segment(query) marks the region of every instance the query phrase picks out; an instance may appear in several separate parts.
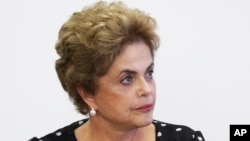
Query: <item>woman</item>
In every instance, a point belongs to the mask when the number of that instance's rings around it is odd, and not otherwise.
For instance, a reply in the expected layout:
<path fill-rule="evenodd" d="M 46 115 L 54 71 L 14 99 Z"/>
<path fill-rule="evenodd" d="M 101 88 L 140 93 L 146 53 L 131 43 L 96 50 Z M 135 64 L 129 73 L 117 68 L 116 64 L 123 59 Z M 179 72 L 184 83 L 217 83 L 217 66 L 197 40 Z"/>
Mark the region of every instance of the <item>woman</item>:
<path fill-rule="evenodd" d="M 73 123 L 41 138 L 34 138 L 30 141 L 200 141 L 204 140 L 200 132 L 196 132 L 185 126 L 175 125 L 153 120 L 153 111 L 155 103 L 156 88 L 153 76 L 154 64 L 154 53 L 159 45 L 159 38 L 155 32 L 156 22 L 154 19 L 143 12 L 136 9 L 130 9 L 120 2 L 114 2 L 110 4 L 103 2 L 98 2 L 92 6 L 84 8 L 82 11 L 74 13 L 70 19 L 61 27 L 57 44 L 56 49 L 60 57 L 56 62 L 56 69 L 60 80 L 64 90 L 68 92 L 70 97 L 80 113 L 84 115 L 90 114 L 90 117 Z"/>

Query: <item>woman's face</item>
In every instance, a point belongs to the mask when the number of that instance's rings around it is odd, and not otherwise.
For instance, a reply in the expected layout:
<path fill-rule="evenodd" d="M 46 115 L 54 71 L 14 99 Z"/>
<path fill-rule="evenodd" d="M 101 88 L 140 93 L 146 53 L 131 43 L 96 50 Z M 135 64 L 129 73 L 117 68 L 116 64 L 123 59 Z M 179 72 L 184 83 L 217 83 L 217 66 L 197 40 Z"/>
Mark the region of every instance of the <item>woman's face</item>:
<path fill-rule="evenodd" d="M 100 78 L 98 82 L 98 89 L 94 98 L 95 106 L 97 110 L 97 114 L 95 117 L 107 122 L 113 123 L 120 124 L 124 127 L 130 128 L 146 126 L 152 122 L 153 108 L 154 108 L 156 88 L 153 76 L 152 77 L 154 67 L 153 60 L 149 47 L 143 41 L 139 41 L 131 44 L 126 45 L 120 55 L 116 57 L 115 61 L 109 69 L 106 75 Z"/>

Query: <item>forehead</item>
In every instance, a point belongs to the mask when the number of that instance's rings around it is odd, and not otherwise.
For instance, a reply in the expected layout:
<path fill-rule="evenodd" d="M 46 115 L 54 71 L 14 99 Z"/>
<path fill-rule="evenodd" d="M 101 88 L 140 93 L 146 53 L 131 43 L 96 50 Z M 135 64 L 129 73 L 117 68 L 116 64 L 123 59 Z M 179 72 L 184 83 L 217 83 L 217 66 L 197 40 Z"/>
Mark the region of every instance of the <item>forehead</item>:
<path fill-rule="evenodd" d="M 129 67 L 133 68 L 133 67 L 137 68 L 140 67 L 145 68 L 143 67 L 147 66 L 153 62 L 153 58 L 151 53 L 150 48 L 146 43 L 142 41 L 137 41 L 139 42 L 134 42 L 130 44 L 126 44 L 123 48 L 122 52 L 117 56 L 110 68 L 111 70 L 115 68 L 117 69 L 121 69 Z"/>

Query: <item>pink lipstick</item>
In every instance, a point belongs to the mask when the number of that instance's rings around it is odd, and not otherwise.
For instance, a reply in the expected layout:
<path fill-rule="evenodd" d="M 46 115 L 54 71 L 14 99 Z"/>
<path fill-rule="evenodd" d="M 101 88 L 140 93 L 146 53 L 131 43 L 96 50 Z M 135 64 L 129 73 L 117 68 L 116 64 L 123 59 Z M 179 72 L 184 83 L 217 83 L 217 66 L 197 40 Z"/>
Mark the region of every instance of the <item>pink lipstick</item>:
<path fill-rule="evenodd" d="M 153 107 L 153 104 L 146 104 L 140 107 L 136 108 L 136 110 L 146 111 L 150 111 Z"/>

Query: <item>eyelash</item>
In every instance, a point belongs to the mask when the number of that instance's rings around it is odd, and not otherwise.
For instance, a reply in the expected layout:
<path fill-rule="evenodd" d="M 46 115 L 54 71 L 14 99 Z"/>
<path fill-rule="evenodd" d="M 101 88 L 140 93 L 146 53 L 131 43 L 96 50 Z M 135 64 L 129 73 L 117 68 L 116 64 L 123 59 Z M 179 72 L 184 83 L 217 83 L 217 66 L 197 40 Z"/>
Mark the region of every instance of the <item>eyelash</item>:
<path fill-rule="evenodd" d="M 133 78 L 131 75 L 129 75 L 127 76 L 120 81 L 121 83 L 125 85 L 129 85 L 131 82 Z M 125 82 L 125 81 L 129 79 L 129 82 Z"/>
<path fill-rule="evenodd" d="M 146 77 L 152 79 L 153 77 L 154 70 L 152 69 L 151 69 L 146 73 L 150 75 Z"/>
<path fill-rule="evenodd" d="M 123 79 L 119 82 L 125 85 L 127 85 L 131 84 L 133 80 L 133 76 L 131 75 L 127 75 L 127 76 L 123 78 Z M 150 69 L 146 74 L 146 78 L 149 79 L 153 79 L 153 74 L 154 70 L 152 69 Z M 130 82 L 125 82 L 125 81 L 129 81 Z"/>

